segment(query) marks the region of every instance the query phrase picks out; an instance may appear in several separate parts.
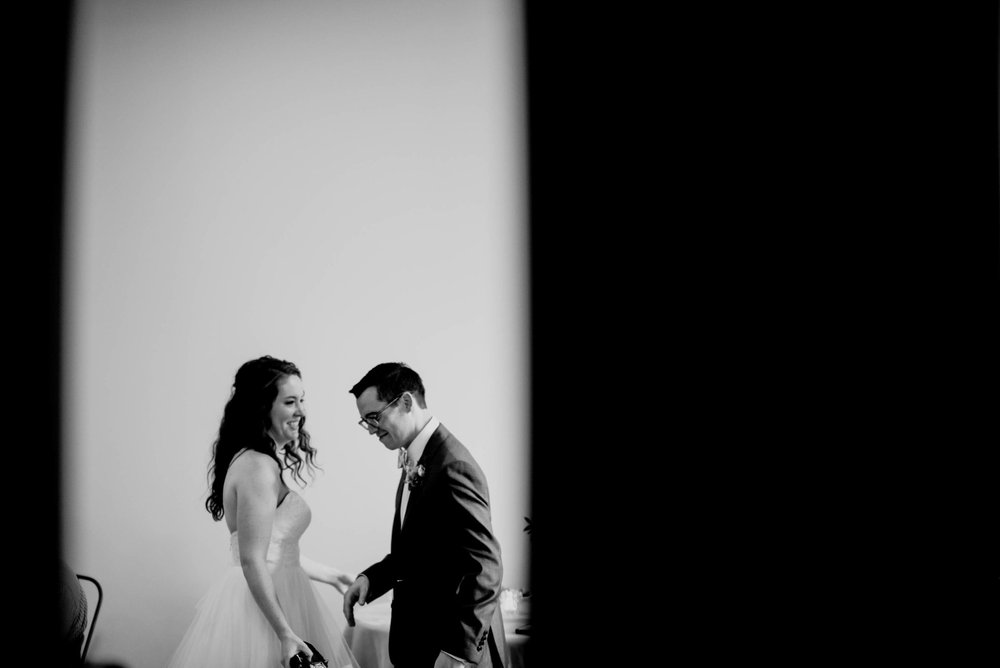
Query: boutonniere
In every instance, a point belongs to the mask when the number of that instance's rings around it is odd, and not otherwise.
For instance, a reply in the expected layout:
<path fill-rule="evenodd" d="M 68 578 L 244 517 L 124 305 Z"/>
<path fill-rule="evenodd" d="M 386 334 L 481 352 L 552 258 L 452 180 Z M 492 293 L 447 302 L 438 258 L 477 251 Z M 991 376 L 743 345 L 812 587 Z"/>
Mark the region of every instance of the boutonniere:
<path fill-rule="evenodd" d="M 409 488 L 412 492 L 420 484 L 425 474 L 425 470 L 424 466 L 419 464 L 415 466 L 410 465 L 404 466 L 406 473 L 406 481 Z"/>

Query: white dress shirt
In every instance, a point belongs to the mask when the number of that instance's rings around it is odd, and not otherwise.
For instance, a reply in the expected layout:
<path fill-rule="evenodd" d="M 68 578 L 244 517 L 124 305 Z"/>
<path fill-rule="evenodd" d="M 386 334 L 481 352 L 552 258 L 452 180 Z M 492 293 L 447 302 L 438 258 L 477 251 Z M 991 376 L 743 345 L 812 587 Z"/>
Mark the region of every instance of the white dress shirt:
<path fill-rule="evenodd" d="M 432 416 L 428 422 L 412 441 L 408 447 L 404 449 L 410 465 L 415 466 L 420 458 L 430 437 L 441 423 L 437 418 Z M 402 526 L 409 495 L 409 485 L 404 482 L 400 508 L 400 528 Z"/>

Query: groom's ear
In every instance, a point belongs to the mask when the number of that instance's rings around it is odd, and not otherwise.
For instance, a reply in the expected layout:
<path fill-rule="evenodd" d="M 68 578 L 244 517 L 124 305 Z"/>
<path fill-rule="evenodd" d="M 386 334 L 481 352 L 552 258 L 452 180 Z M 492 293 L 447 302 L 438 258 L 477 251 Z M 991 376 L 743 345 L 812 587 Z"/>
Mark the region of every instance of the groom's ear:
<path fill-rule="evenodd" d="M 411 393 L 407 391 L 403 393 L 401 401 L 404 403 L 406 412 L 411 412 L 413 405 L 413 397 Z"/>

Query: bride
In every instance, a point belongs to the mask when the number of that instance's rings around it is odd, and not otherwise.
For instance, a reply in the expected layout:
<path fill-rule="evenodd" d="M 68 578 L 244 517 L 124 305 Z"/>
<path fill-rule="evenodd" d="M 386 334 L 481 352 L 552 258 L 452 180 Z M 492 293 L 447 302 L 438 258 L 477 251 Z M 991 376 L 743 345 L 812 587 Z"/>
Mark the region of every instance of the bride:
<path fill-rule="evenodd" d="M 304 392 L 300 370 L 292 363 L 266 356 L 244 363 L 236 373 L 232 394 L 224 410 L 210 468 L 211 490 L 205 505 L 215 521 L 225 519 L 230 535 L 231 567 L 199 601 L 192 621 L 169 662 L 168 668 L 264 668 L 289 667 L 290 658 L 299 652 L 312 657 L 307 641 L 327 660 L 330 668 L 346 668 L 357 664 L 335 619 L 310 580 L 330 584 L 343 594 L 354 578 L 338 569 L 307 559 L 299 553 L 299 540 L 311 520 L 311 510 L 302 497 L 287 487 L 285 475 L 303 485 L 302 467 L 312 476 L 316 450 L 309 445 L 309 435 L 305 430 Z"/>

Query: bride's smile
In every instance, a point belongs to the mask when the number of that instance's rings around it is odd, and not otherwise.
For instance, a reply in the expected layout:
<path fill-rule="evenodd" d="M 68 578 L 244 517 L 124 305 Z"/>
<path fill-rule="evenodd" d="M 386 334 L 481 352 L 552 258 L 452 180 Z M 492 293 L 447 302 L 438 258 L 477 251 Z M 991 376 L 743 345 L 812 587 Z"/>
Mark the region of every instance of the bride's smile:
<path fill-rule="evenodd" d="M 288 375 L 278 385 L 278 393 L 271 410 L 271 425 L 269 433 L 279 447 L 297 439 L 305 417 L 304 396 L 304 391 L 301 379 L 293 375 Z"/>

